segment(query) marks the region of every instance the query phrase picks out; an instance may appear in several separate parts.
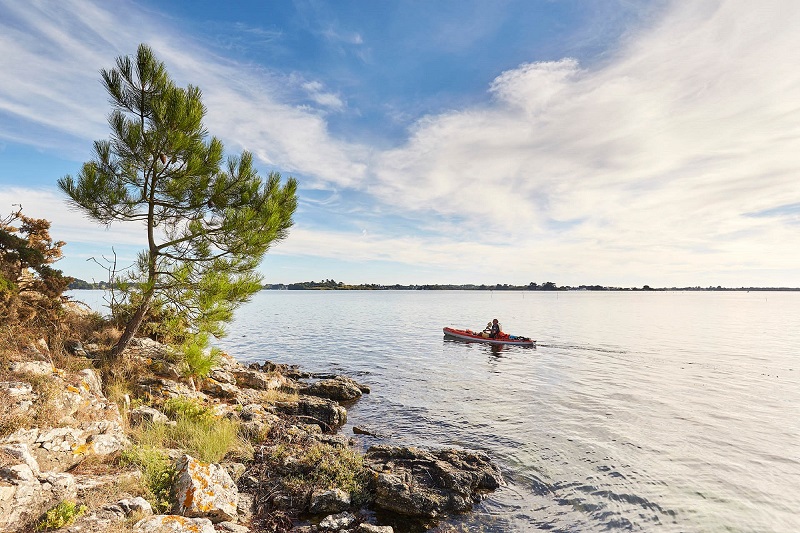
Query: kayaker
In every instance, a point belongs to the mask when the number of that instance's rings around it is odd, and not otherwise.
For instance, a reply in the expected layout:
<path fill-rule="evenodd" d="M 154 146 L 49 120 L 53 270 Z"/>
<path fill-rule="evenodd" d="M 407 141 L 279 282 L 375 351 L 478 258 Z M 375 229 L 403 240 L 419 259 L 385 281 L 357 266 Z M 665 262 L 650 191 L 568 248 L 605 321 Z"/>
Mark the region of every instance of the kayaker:
<path fill-rule="evenodd" d="M 498 319 L 494 318 L 491 324 L 491 330 L 489 334 L 490 339 L 491 338 L 495 338 L 499 336 L 502 330 L 501 326 L 498 321 Z"/>

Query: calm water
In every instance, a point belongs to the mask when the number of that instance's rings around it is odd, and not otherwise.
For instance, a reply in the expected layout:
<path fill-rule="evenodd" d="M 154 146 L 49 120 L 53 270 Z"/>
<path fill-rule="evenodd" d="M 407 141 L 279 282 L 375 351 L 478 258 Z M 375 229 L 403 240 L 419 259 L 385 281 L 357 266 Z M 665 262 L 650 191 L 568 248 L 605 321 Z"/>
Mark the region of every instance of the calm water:
<path fill-rule="evenodd" d="M 450 522 L 461 531 L 504 531 L 800 532 L 800 293 L 450 292 L 319 292 L 263 291 L 239 311 L 228 336 L 218 344 L 243 361 L 295 362 L 310 371 L 337 371 L 369 384 L 373 391 L 349 409 L 348 435 L 354 425 L 368 426 L 391 442 L 430 446 L 459 446 L 486 451 L 502 468 L 509 484 L 482 502 L 475 513 Z M 538 348 L 509 347 L 502 349 L 442 339 L 442 326 L 480 328 L 497 316 L 507 332 L 538 338 Z"/>

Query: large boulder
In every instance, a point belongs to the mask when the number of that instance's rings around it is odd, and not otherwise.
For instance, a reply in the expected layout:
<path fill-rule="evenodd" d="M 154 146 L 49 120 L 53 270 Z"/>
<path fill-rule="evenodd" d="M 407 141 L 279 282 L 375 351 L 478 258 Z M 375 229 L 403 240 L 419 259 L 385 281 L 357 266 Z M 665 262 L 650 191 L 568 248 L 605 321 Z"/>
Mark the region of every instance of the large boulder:
<path fill-rule="evenodd" d="M 94 422 L 84 422 L 72 427 L 20 429 L 0 441 L 3 444 L 25 444 L 33 457 L 35 457 L 42 469 L 48 471 L 64 471 L 75 465 L 88 455 L 106 456 L 117 452 L 127 447 L 130 443 L 120 422 L 116 420 L 101 420 Z"/>
<path fill-rule="evenodd" d="M 313 383 L 301 385 L 297 392 L 304 394 L 322 397 L 341 402 L 348 402 L 353 401 L 361 397 L 363 392 L 369 392 L 369 388 L 349 378 L 341 376 L 337 376 L 331 379 L 322 379 Z"/>
<path fill-rule="evenodd" d="M 187 455 L 183 455 L 176 463 L 177 474 L 175 484 L 175 490 L 177 505 L 177 510 L 181 515 L 198 518 L 207 518 L 216 523 L 226 521 L 237 521 L 238 488 L 224 468 L 215 464 L 203 463 Z"/>
<path fill-rule="evenodd" d="M 369 448 L 364 458 L 368 465 L 376 474 L 376 506 L 400 514 L 432 518 L 448 514 L 466 512 L 478 501 L 483 493 L 496 489 L 504 482 L 499 469 L 482 453 L 454 449 L 426 450 L 410 447 L 380 445 Z"/>
<path fill-rule="evenodd" d="M 74 500 L 77 495 L 77 487 L 75 477 L 67 473 L 46 472 L 42 473 L 37 462 L 27 449 L 27 445 L 18 444 L 3 446 L 2 451 L 8 459 L 19 461 L 19 464 L 11 464 L 0 468 L 0 531 L 15 531 L 20 529 L 47 509 L 64 500 Z"/>
<path fill-rule="evenodd" d="M 336 402 L 327 399 L 309 396 L 301 396 L 297 401 L 279 402 L 275 402 L 275 408 L 276 412 L 295 417 L 304 418 L 303 422 L 310 422 L 320 425 L 324 431 L 332 432 L 346 423 L 347 417 L 346 410 Z"/>

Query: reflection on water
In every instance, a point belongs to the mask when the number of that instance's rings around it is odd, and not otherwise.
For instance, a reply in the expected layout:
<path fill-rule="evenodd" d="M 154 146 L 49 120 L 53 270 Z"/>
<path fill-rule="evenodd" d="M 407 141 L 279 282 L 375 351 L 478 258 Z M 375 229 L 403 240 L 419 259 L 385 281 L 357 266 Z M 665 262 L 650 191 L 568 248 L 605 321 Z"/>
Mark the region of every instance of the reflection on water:
<path fill-rule="evenodd" d="M 455 530 L 503 532 L 519 531 L 768 532 L 800 531 L 800 385 L 798 381 L 800 293 L 503 293 L 443 291 L 373 292 L 315 292 L 267 291 L 239 311 L 229 335 L 218 344 L 240 359 L 299 364 L 309 371 L 334 371 L 354 376 L 372 386 L 372 392 L 349 409 L 347 434 L 355 424 L 371 427 L 388 442 L 432 446 L 461 446 L 485 451 L 502 466 L 508 485 L 482 501 L 475 513 L 450 520 Z M 507 330 L 539 340 L 536 349 L 443 340 L 441 327 L 482 328 L 486 316 L 497 316 Z M 365 446 L 378 440 L 359 436 Z"/>

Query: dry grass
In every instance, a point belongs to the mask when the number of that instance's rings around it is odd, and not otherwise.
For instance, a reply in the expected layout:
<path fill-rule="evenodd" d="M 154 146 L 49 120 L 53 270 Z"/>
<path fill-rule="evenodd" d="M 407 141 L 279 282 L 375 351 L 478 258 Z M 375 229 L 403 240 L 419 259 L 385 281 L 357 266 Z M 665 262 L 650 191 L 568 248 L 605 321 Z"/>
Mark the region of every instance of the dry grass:
<path fill-rule="evenodd" d="M 297 402 L 299 399 L 299 395 L 296 391 L 292 390 L 270 389 L 262 392 L 259 398 L 263 404 L 267 404 L 271 405 L 280 402 Z"/>

